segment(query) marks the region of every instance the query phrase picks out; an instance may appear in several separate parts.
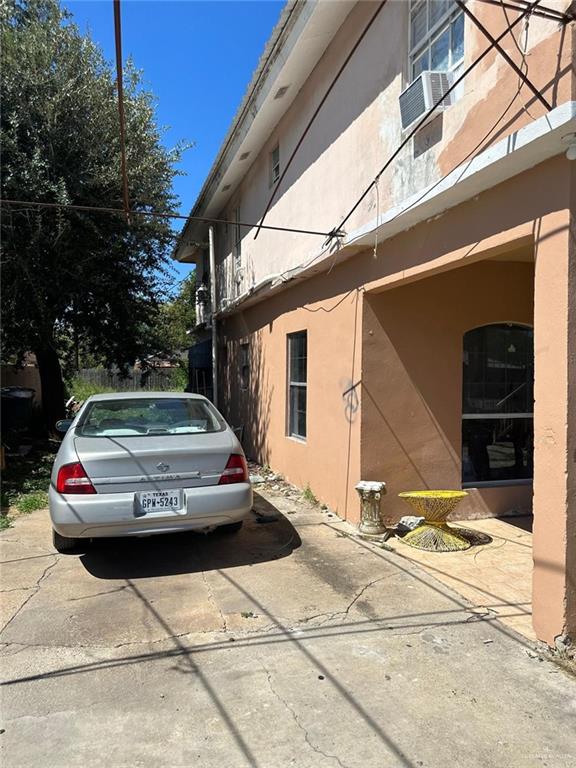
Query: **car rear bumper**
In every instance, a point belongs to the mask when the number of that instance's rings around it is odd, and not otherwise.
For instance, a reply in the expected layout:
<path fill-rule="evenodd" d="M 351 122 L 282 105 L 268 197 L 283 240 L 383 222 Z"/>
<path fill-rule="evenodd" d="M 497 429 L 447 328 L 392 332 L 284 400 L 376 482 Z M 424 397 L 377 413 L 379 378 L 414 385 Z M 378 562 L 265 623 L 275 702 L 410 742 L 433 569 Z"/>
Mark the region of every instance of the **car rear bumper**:
<path fill-rule="evenodd" d="M 73 538 L 86 538 L 148 535 L 189 530 L 204 530 L 242 520 L 252 508 L 252 488 L 248 482 L 228 485 L 184 489 L 185 505 L 181 512 L 158 511 L 138 514 L 134 492 L 86 495 L 59 494 L 52 485 L 49 490 L 49 507 L 53 527 L 62 536 Z"/>

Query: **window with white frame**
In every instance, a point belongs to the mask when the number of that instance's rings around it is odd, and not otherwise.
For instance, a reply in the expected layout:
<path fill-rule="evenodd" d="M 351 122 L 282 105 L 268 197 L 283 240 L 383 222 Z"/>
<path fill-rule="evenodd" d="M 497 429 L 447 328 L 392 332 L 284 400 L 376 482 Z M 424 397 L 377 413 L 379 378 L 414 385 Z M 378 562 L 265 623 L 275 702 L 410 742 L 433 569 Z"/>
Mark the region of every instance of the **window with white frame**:
<path fill-rule="evenodd" d="M 305 440 L 307 432 L 307 331 L 288 334 L 288 406 L 287 431 L 289 436 Z"/>
<path fill-rule="evenodd" d="M 410 0 L 410 81 L 414 80 L 424 71 L 453 71 L 464 59 L 464 14 L 452 0 Z"/>
<path fill-rule="evenodd" d="M 271 186 L 279 180 L 280 176 L 280 158 L 279 145 L 277 144 L 270 154 L 270 184 Z"/>

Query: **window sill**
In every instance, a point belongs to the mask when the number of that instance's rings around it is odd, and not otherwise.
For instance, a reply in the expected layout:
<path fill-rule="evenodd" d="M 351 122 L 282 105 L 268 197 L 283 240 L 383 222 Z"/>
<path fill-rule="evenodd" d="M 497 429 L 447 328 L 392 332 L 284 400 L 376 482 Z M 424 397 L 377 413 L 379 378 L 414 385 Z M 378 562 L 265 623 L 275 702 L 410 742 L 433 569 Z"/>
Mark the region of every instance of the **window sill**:
<path fill-rule="evenodd" d="M 307 440 L 305 437 L 301 437 L 296 435 L 292 435 L 288 434 L 286 438 L 295 442 L 301 445 L 305 445 L 307 444 Z"/>
<path fill-rule="evenodd" d="M 487 481 L 465 482 L 461 484 L 462 489 L 472 489 L 494 487 L 523 486 L 533 485 L 533 478 L 526 478 L 524 479 L 511 480 Z"/>

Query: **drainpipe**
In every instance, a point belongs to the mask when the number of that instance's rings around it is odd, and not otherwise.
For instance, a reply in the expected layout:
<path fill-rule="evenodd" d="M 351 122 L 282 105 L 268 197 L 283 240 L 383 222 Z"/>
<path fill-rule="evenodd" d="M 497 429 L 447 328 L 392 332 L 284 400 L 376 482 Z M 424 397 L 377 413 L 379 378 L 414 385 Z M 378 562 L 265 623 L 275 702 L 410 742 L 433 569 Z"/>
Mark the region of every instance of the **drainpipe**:
<path fill-rule="evenodd" d="M 216 285 L 216 267 L 214 243 L 214 229 L 211 225 L 209 228 L 209 254 L 210 276 L 211 306 L 212 347 L 212 372 L 213 402 L 214 406 L 218 409 L 218 381 L 217 338 L 216 303 L 217 300 Z"/>

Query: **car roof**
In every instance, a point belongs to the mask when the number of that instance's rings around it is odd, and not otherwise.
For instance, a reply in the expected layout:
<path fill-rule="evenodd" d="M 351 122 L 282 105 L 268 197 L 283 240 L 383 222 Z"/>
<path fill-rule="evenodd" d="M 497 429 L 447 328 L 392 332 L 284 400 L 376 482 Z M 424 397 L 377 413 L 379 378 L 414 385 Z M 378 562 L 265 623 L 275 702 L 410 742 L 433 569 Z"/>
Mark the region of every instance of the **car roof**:
<path fill-rule="evenodd" d="M 87 400 L 91 402 L 131 399 L 167 399 L 182 398 L 205 401 L 207 398 L 199 394 L 183 392 L 151 391 L 126 391 L 124 392 L 113 392 L 91 395 Z"/>

